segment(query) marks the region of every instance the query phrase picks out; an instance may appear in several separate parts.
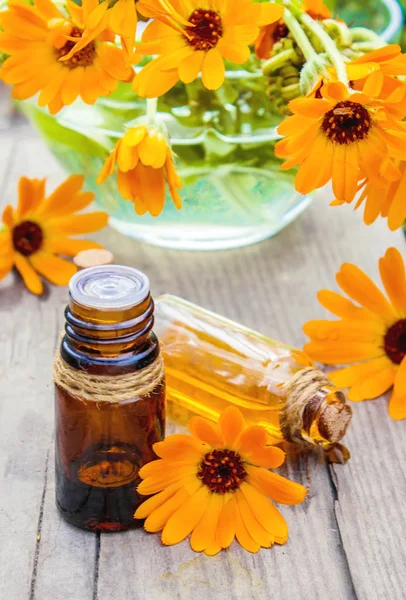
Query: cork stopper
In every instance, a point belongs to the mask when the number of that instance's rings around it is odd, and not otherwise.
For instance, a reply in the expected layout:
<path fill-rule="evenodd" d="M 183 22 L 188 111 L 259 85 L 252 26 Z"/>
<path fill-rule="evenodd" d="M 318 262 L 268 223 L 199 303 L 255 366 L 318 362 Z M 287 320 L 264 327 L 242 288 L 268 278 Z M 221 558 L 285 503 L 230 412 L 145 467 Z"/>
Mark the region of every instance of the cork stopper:
<path fill-rule="evenodd" d="M 333 404 L 327 404 L 321 411 L 318 421 L 318 428 L 321 435 L 328 441 L 334 444 L 340 441 L 344 437 L 352 418 L 352 408 L 348 404 L 338 403 Z"/>
<path fill-rule="evenodd" d="M 306 445 L 319 444 L 320 442 L 313 439 L 310 433 L 314 424 L 316 425 L 319 433 L 325 441 L 331 444 L 336 444 L 344 436 L 352 418 L 352 409 L 346 402 L 344 394 L 335 387 L 324 373 L 312 367 L 308 367 L 297 372 L 285 385 L 287 394 L 280 418 L 282 434 L 287 441 Z"/>
<path fill-rule="evenodd" d="M 109 251 L 105 249 L 90 249 L 79 252 L 74 258 L 73 261 L 79 269 L 81 269 L 98 266 L 108 265 L 113 263 L 113 254 Z"/>

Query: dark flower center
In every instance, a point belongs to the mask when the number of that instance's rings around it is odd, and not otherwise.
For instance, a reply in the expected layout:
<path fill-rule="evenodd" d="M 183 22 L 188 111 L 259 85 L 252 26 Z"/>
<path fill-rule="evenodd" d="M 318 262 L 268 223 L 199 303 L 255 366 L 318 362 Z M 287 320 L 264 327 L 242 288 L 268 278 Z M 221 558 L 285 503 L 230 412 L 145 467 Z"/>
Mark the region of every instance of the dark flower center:
<path fill-rule="evenodd" d="M 389 328 L 384 338 L 384 348 L 387 355 L 393 363 L 400 364 L 406 355 L 406 318 L 398 321 Z"/>
<path fill-rule="evenodd" d="M 272 32 L 272 40 L 276 43 L 282 39 L 286 38 L 289 34 L 289 30 L 286 25 L 282 19 L 280 19 L 275 25 L 275 26 Z"/>
<path fill-rule="evenodd" d="M 12 235 L 14 247 L 16 251 L 25 256 L 28 256 L 39 250 L 43 241 L 43 234 L 42 230 L 38 224 L 30 221 L 25 221 L 14 227 Z"/>
<path fill-rule="evenodd" d="M 200 465 L 197 475 L 202 481 L 211 491 L 219 494 L 223 494 L 237 489 L 247 476 L 242 460 L 239 454 L 231 450 L 226 449 L 222 450 L 214 450 L 206 454 Z"/>
<path fill-rule="evenodd" d="M 359 103 L 348 101 L 342 101 L 337 104 L 334 109 L 327 112 L 324 116 L 322 124 L 322 129 L 326 136 L 334 142 L 341 144 L 349 144 L 367 138 L 372 123 L 370 115 L 367 109 Z"/>
<path fill-rule="evenodd" d="M 71 69 L 81 66 L 85 67 L 92 65 L 96 57 L 96 46 L 93 40 L 89 44 L 75 54 L 68 60 L 62 62 L 63 65 Z M 67 40 L 64 46 L 59 49 L 55 49 L 55 53 L 59 59 L 67 55 L 77 43 L 71 40 Z M 83 31 L 78 28 L 73 28 L 69 37 L 82 38 Z"/>
<path fill-rule="evenodd" d="M 216 11 L 199 8 L 192 13 L 188 20 L 192 25 L 185 28 L 188 43 L 197 50 L 204 50 L 206 51 L 216 46 L 223 33 L 223 27 L 220 15 Z"/>

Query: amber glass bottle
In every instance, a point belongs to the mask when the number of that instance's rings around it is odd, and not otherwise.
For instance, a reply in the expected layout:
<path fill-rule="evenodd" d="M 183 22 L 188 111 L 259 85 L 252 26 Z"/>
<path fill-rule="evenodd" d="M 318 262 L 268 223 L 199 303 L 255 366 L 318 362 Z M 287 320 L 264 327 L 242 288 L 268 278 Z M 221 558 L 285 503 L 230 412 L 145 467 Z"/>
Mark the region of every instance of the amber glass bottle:
<path fill-rule="evenodd" d="M 175 404 L 215 421 L 226 406 L 232 404 L 239 406 L 248 424 L 258 424 L 267 428 L 270 443 L 278 443 L 284 440 L 322 447 L 328 451 L 342 438 L 351 419 L 352 412 L 343 395 L 324 375 L 313 366 L 303 352 L 294 349 L 174 296 L 164 295 L 156 300 L 156 331 L 162 345 L 167 383 L 167 398 Z"/>
<path fill-rule="evenodd" d="M 69 304 L 65 311 L 66 321 L 65 333 L 55 359 L 56 455 L 56 498 L 58 509 L 66 520 L 81 528 L 103 532 L 124 530 L 140 525 L 132 517 L 141 500 L 136 490 L 139 480 L 138 471 L 142 465 L 155 458 L 152 447 L 154 443 L 163 439 L 165 423 L 165 387 L 158 340 L 152 331 L 154 307 L 149 291 L 149 282 L 144 274 L 134 269 L 113 265 L 86 269 L 77 273 L 70 282 Z"/>

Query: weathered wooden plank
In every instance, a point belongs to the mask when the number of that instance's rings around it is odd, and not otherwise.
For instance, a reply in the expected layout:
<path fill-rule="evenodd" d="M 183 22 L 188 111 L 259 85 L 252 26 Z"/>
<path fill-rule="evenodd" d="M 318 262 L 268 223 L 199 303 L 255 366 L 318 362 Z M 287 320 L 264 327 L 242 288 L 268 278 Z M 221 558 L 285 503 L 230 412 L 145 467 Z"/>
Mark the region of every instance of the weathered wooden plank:
<path fill-rule="evenodd" d="M 38 299 L 27 292 L 18 276 L 10 275 L 4 282 L 0 282 L 0 472 L 0 598 L 15 600 L 29 598 L 91 600 L 93 589 L 96 535 L 76 531 L 60 520 L 54 506 L 53 446 L 52 442 L 53 418 L 52 358 L 55 345 L 63 323 L 63 308 L 66 301 L 66 289 L 50 288 L 43 299 Z M 0 164 L 2 169 L 3 181 L 0 205 L 17 200 L 17 180 L 22 174 L 39 177 L 49 175 L 52 186 L 61 175 L 60 170 L 32 130 L 23 127 L 21 131 L 0 135 Z M 7 151 L 11 159 L 7 161 Z"/>

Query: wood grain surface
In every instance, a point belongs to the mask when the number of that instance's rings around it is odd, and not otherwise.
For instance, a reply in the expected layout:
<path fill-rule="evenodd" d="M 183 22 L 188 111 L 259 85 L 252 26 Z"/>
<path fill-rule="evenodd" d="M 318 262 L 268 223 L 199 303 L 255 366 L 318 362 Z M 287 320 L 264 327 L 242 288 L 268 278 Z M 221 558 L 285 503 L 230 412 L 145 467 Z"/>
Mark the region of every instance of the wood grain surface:
<path fill-rule="evenodd" d="M 295 600 L 405 600 L 406 588 L 406 422 L 392 422 L 387 415 L 387 397 L 354 406 L 354 419 L 346 439 L 353 455 L 347 466 L 327 466 L 319 453 L 290 457 L 280 472 L 309 487 L 309 497 L 302 506 L 282 508 L 291 529 L 288 544 L 251 555 L 236 545 L 212 559 L 192 552 L 187 541 L 173 548 L 162 547 L 158 537 L 139 530 L 121 534 L 99 535 L 78 531 L 61 520 L 54 505 L 52 358 L 67 299 L 67 289 L 50 286 L 41 300 L 29 294 L 16 274 L 0 282 L 0 600 L 238 600 Z M 334 287 L 334 275 L 343 261 L 354 262 L 377 280 L 377 260 L 391 244 L 405 253 L 405 242 L 400 233 L 390 233 L 382 221 L 367 229 L 362 223 L 361 215 L 350 208 L 329 209 L 326 193 L 320 193 L 311 207 L 294 223 L 274 238 L 246 249 L 213 253 L 190 253 L 156 248 L 127 239 L 110 229 L 95 236 L 115 254 L 115 261 L 137 267 L 149 275 L 154 296 L 164 292 L 177 294 L 278 339 L 300 346 L 305 341 L 301 329 L 306 320 L 323 316 L 324 312 L 317 302 L 315 292 L 324 287 Z M 18 117 L 7 118 L 0 129 L 0 207 L 15 201 L 19 176 L 48 176 L 49 190 L 62 180 L 63 172 L 32 128 Z"/>

